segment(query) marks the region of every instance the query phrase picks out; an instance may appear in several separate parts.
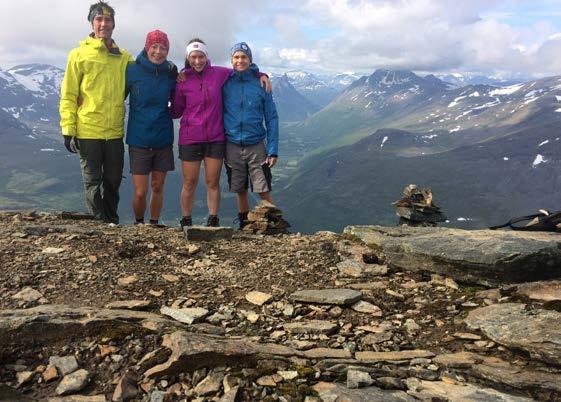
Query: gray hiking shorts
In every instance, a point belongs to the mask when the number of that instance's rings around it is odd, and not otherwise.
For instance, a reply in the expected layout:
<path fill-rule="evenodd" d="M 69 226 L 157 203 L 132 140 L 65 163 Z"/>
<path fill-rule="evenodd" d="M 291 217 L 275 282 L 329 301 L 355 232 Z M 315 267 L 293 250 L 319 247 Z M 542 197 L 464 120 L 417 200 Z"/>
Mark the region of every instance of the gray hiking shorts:
<path fill-rule="evenodd" d="M 164 172 L 173 171 L 175 167 L 172 146 L 157 149 L 155 148 L 142 148 L 129 146 L 130 173 L 134 175 L 147 175 L 154 171 L 159 171 Z"/>
<path fill-rule="evenodd" d="M 247 190 L 249 186 L 248 176 L 251 183 L 252 191 L 256 193 L 262 193 L 271 191 L 271 171 L 269 166 L 266 162 L 267 155 L 266 154 L 264 143 L 246 146 L 242 146 L 228 142 L 226 148 L 225 164 L 228 177 L 229 188 L 231 192 L 239 193 Z"/>

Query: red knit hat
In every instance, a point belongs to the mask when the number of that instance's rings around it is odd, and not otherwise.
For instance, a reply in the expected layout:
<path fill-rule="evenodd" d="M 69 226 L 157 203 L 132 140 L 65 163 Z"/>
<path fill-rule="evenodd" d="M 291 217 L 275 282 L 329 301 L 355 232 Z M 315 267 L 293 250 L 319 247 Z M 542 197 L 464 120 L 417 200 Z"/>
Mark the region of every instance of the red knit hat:
<path fill-rule="evenodd" d="M 163 32 L 159 30 L 155 30 L 148 33 L 146 38 L 145 45 L 144 49 L 147 51 L 154 43 L 158 43 L 164 45 L 169 52 L 169 41 L 167 35 Z"/>

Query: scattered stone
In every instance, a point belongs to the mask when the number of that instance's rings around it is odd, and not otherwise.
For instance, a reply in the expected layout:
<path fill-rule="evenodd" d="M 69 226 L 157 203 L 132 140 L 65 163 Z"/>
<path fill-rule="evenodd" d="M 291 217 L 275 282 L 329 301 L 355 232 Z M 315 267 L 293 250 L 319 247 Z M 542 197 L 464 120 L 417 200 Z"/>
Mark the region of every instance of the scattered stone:
<path fill-rule="evenodd" d="M 384 352 L 372 352 L 370 351 L 356 352 L 355 356 L 356 360 L 372 362 L 389 361 L 397 361 L 410 360 L 416 358 L 430 358 L 436 355 L 432 352 L 424 350 L 404 350 L 406 351 Z"/>
<path fill-rule="evenodd" d="M 52 366 L 48 367 L 47 367 L 45 371 L 42 374 L 43 381 L 47 383 L 48 382 L 52 381 L 58 378 L 58 373 L 56 367 Z"/>
<path fill-rule="evenodd" d="M 161 314 L 168 316 L 176 320 L 190 325 L 196 322 L 203 320 L 209 313 L 209 311 L 203 308 L 184 308 L 176 309 L 170 308 L 166 306 L 162 306 L 160 310 Z"/>
<path fill-rule="evenodd" d="M 136 310 L 140 310 L 138 311 L 149 309 L 153 305 L 151 301 L 147 300 L 125 300 L 123 301 L 117 301 L 108 303 L 105 307 L 109 309 L 115 309 Z"/>
<path fill-rule="evenodd" d="M 42 253 L 49 254 L 58 254 L 62 253 L 66 251 L 64 248 L 48 247 L 44 249 L 43 248 Z"/>
<path fill-rule="evenodd" d="M 308 333 L 313 334 L 324 334 L 328 335 L 333 333 L 337 331 L 338 325 L 327 321 L 313 320 L 305 322 L 299 322 L 284 324 L 283 328 L 288 331 L 292 333 L 299 334 L 304 334 Z"/>
<path fill-rule="evenodd" d="M 210 374 L 199 383 L 195 386 L 194 390 L 197 395 L 204 396 L 216 393 L 221 389 L 222 382 L 224 378 L 224 374 L 220 372 L 214 372 Z"/>
<path fill-rule="evenodd" d="M 56 395 L 65 395 L 80 391 L 82 389 L 86 386 L 89 380 L 89 372 L 83 369 L 81 369 L 65 376 L 58 385 L 55 391 Z"/>
<path fill-rule="evenodd" d="M 322 289 L 320 290 L 304 290 L 298 291 L 290 295 L 290 300 L 298 302 L 315 303 L 322 304 L 349 305 L 355 303 L 362 297 L 362 292 L 350 289 Z"/>
<path fill-rule="evenodd" d="M 51 356 L 49 359 L 49 367 L 56 367 L 62 376 L 66 376 L 66 375 L 78 370 L 79 366 L 77 361 L 74 356 L 66 356 L 62 357 L 56 356 Z"/>
<path fill-rule="evenodd" d="M 119 380 L 117 384 L 112 397 L 112 401 L 127 401 L 134 398 L 138 395 L 139 391 L 137 387 L 137 383 L 139 379 L 138 374 L 133 370 L 127 370 Z"/>
<path fill-rule="evenodd" d="M 220 398 L 218 402 L 236 402 L 238 393 L 239 387 L 234 387 L 229 390 L 225 391 L 224 395 Z"/>
<path fill-rule="evenodd" d="M 266 387 L 276 387 L 277 383 L 274 379 L 273 376 L 263 376 L 259 378 L 258 378 L 256 382 L 258 385 Z"/>
<path fill-rule="evenodd" d="M 352 309 L 355 311 L 363 313 L 370 314 L 375 317 L 382 317 L 383 313 L 381 309 L 377 306 L 365 301 L 358 301 L 358 302 L 352 305 Z"/>
<path fill-rule="evenodd" d="M 217 227 L 195 226 L 185 226 L 184 229 L 185 234 L 188 241 L 214 241 L 224 239 L 230 239 L 234 233 L 234 229 L 230 227 Z"/>
<path fill-rule="evenodd" d="M 387 284 L 383 282 L 367 282 L 365 283 L 356 283 L 347 285 L 352 289 L 359 290 L 368 290 L 385 289 L 387 286 Z"/>
<path fill-rule="evenodd" d="M 257 291 L 253 291 L 251 292 L 250 292 L 245 295 L 245 299 L 249 302 L 256 305 L 261 306 L 265 304 L 271 300 L 272 299 L 272 295 L 265 293 Z"/>
<path fill-rule="evenodd" d="M 364 387 L 369 386 L 374 382 L 368 373 L 366 372 L 355 370 L 347 370 L 347 380 L 346 382 L 347 388 L 352 389 L 360 388 Z"/>
<path fill-rule="evenodd" d="M 178 282 L 180 279 L 180 277 L 176 275 L 170 274 L 162 274 L 162 277 L 165 281 L 173 283 L 174 282 Z"/>
<path fill-rule="evenodd" d="M 446 368 L 469 368 L 473 365 L 477 363 L 482 361 L 483 359 L 472 353 L 466 352 L 457 352 L 459 353 L 445 354 L 439 355 L 432 359 L 434 363 Z"/>
<path fill-rule="evenodd" d="M 371 386 L 363 389 L 349 389 L 345 386 L 340 385 L 336 383 L 323 382 L 319 382 L 312 387 L 314 391 L 316 391 L 320 397 L 321 401 L 331 401 L 360 402 L 382 401 L 387 402 L 414 402 L 417 400 L 402 391 L 396 391 L 382 390 L 376 387 Z"/>
<path fill-rule="evenodd" d="M 33 302 L 37 301 L 42 298 L 43 298 L 43 294 L 40 292 L 32 288 L 28 287 L 24 288 L 24 289 L 12 296 L 12 298 L 17 300 L 21 300 L 25 302 Z"/>
<path fill-rule="evenodd" d="M 314 348 L 316 349 L 311 349 L 304 352 L 304 356 L 311 359 L 319 359 L 317 358 L 326 359 L 345 359 L 352 358 L 352 355 L 350 351 L 343 349 L 319 348 Z"/>
<path fill-rule="evenodd" d="M 453 336 L 458 339 L 466 340 L 470 340 L 474 341 L 481 340 L 481 336 L 480 336 L 476 334 L 460 332 L 456 332 L 458 333 L 454 333 Z"/>
<path fill-rule="evenodd" d="M 472 373 L 477 377 L 484 380 L 493 382 L 501 386 L 506 385 L 513 388 L 522 390 L 533 389 L 540 389 L 547 392 L 552 392 L 561 393 L 561 374 L 548 372 L 523 369 L 519 367 L 514 367 L 508 364 L 504 365 L 499 365 L 479 364 L 472 367 Z"/>
<path fill-rule="evenodd" d="M 119 278 L 117 282 L 118 285 L 124 287 L 132 285 L 138 282 L 139 278 L 136 274 L 134 275 L 132 275 L 124 277 Z"/>
<path fill-rule="evenodd" d="M 24 371 L 22 372 L 18 372 L 16 373 L 17 387 L 19 387 L 29 382 L 34 378 L 35 372 L 31 371 Z"/>
<path fill-rule="evenodd" d="M 280 370 L 276 373 L 278 374 L 286 381 L 290 381 L 295 379 L 298 378 L 299 375 L 297 371 L 284 371 Z"/>
<path fill-rule="evenodd" d="M 104 394 L 88 396 L 79 395 L 75 395 L 64 397 L 56 397 L 47 399 L 46 402 L 106 402 L 106 398 Z"/>

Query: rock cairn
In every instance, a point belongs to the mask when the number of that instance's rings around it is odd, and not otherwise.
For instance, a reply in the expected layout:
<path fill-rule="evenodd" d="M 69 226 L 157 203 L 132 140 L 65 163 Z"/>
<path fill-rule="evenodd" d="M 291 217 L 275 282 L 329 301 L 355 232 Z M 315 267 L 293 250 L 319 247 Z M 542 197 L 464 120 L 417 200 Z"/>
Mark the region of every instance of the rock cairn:
<path fill-rule="evenodd" d="M 273 204 L 263 199 L 253 210 L 248 213 L 247 223 L 242 230 L 247 231 L 257 234 L 264 234 L 268 235 L 288 233 L 288 229 L 290 225 L 287 221 L 282 218 L 282 211 Z"/>
<path fill-rule="evenodd" d="M 438 222 L 443 222 L 447 219 L 438 206 L 433 203 L 433 197 L 431 188 L 420 188 L 414 184 L 410 184 L 404 188 L 402 198 L 392 203 L 396 209 L 396 214 L 400 217 L 399 224 L 410 226 L 436 226 Z"/>

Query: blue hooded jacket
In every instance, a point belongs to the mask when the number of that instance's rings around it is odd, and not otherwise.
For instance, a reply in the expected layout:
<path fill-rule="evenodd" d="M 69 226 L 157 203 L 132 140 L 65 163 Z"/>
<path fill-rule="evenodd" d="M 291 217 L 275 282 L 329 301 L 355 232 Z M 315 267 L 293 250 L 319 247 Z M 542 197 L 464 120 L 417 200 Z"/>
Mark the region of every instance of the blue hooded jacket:
<path fill-rule="evenodd" d="M 267 94 L 256 75 L 258 68 L 254 63 L 248 69 L 240 73 L 233 71 L 222 89 L 224 110 L 223 117 L 227 141 L 240 145 L 255 145 L 266 139 L 266 150 L 268 156 L 278 156 L 279 120 L 272 93 Z"/>
<path fill-rule="evenodd" d="M 175 89 L 177 74 L 177 68 L 173 63 L 166 61 L 159 65 L 153 63 L 148 60 L 145 49 L 136 57 L 136 62 L 128 65 L 126 71 L 126 92 L 129 96 L 129 114 L 126 139 L 126 143 L 133 147 L 148 148 L 164 148 L 173 144 L 174 137 L 173 124 L 168 104 L 173 95 Z"/>

